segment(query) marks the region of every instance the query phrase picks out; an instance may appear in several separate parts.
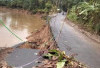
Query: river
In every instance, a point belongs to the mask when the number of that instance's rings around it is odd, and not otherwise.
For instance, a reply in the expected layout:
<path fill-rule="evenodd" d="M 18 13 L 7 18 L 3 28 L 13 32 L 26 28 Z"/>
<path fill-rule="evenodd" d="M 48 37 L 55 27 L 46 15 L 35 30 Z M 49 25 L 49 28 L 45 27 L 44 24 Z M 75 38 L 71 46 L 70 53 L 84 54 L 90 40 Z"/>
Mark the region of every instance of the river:
<path fill-rule="evenodd" d="M 63 13 L 58 13 L 56 16 L 51 19 L 50 25 L 55 38 L 56 38 L 57 43 L 60 49 L 66 52 L 67 55 L 75 54 L 79 54 L 76 56 L 75 57 L 76 59 L 85 64 L 89 67 L 92 68 L 100 68 L 100 43 L 96 43 L 96 42 L 92 40 L 87 37 L 82 33 L 77 30 L 73 27 L 68 24 L 69 23 L 71 22 L 64 22 L 64 18 L 65 20 L 66 14 L 64 15 L 61 14 Z M 62 30 L 61 34 L 59 36 L 60 36 L 58 40 L 57 36 L 58 38 L 58 35 L 61 28 L 62 28 Z M 63 28 L 62 27 L 62 24 L 64 23 Z"/>
<path fill-rule="evenodd" d="M 30 32 L 35 32 L 36 30 L 41 28 L 43 24 L 44 26 L 45 22 L 45 21 L 41 19 L 39 15 L 32 15 L 21 13 L 15 12 L 12 10 L 4 9 L 0 8 L 0 20 L 2 20 L 7 27 L 14 33 L 24 41 L 26 41 L 26 37 L 30 35 L 32 33 Z M 11 47 L 18 43 L 23 42 L 21 41 L 13 35 L 1 24 L 0 25 L 0 47 Z"/>

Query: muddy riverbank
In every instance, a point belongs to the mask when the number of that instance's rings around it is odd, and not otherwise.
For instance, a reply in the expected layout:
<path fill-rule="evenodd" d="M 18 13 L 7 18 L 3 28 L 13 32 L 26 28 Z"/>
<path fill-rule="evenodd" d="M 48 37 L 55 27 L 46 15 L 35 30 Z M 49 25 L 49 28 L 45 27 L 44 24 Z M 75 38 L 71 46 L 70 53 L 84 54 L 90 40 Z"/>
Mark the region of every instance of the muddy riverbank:
<path fill-rule="evenodd" d="M 26 14 L 32 15 L 30 11 L 22 9 L 17 9 L 4 7 L 0 7 L 0 11 L 1 10 L 5 12 L 5 10 L 10 11 L 11 13 L 11 11 L 15 13 Z"/>
<path fill-rule="evenodd" d="M 5 13 L 5 10 L 11 12 L 23 14 L 28 15 L 26 14 L 31 15 L 37 15 L 42 16 L 40 17 L 47 15 L 45 13 L 41 13 L 37 12 L 36 14 L 33 14 L 31 11 L 19 8 L 10 8 L 2 6 L 0 6 L 0 10 L 3 10 Z"/>
<path fill-rule="evenodd" d="M 49 25 L 44 25 L 41 29 L 36 31 L 36 33 L 32 33 L 31 35 L 27 37 L 27 42 L 17 48 L 25 48 L 38 49 L 44 50 L 49 49 L 56 49 L 57 47 L 56 43 L 53 38 L 52 34 L 51 34 Z"/>

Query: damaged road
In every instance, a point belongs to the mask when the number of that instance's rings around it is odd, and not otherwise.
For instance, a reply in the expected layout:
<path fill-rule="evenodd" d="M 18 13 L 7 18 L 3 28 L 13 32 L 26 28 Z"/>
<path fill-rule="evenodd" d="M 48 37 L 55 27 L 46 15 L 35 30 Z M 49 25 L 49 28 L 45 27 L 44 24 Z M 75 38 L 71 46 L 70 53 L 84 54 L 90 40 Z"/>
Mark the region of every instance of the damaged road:
<path fill-rule="evenodd" d="M 82 34 L 82 33 L 77 30 L 75 30 L 75 28 L 67 24 L 70 22 L 64 22 L 64 21 L 65 17 L 66 19 L 66 14 L 64 15 L 61 14 L 63 13 L 59 13 L 51 19 L 50 24 L 52 31 L 55 37 L 56 38 L 59 33 L 59 31 L 63 22 L 65 23 L 64 24 L 60 37 L 59 41 L 57 41 L 57 43 L 60 49 L 65 51 L 67 55 L 76 54 L 78 54 L 76 57 L 78 60 L 84 63 L 90 67 L 91 68 L 100 68 L 100 58 L 99 60 L 100 56 L 100 44 L 94 44 L 94 42 L 89 40 L 89 38 L 85 38 Z"/>
<path fill-rule="evenodd" d="M 48 25 L 44 25 L 46 26 L 43 26 L 41 30 L 37 31 L 38 32 L 31 34 L 28 38 L 27 36 L 28 41 L 25 42 L 18 46 L 16 46 L 13 48 L 12 49 L 12 50 L 7 49 L 7 50 L 6 52 L 6 48 L 4 54 L 2 49 L 0 52 L 2 52 L 1 54 L 3 57 L 2 53 L 3 53 L 5 57 L 4 58 L 4 59 L 6 63 L 6 65 L 1 65 L 1 68 L 14 68 L 12 67 L 19 68 L 58 68 L 60 66 L 59 63 L 64 63 L 63 64 L 63 65 L 61 64 L 61 68 L 63 67 L 66 68 L 87 68 L 86 66 L 75 60 L 73 56 L 70 56 L 70 57 L 66 55 L 65 54 L 63 51 L 60 51 L 56 44 L 55 40 L 50 38 L 53 37 L 50 31 L 50 29 Z M 7 56 L 6 54 L 7 53 Z"/>

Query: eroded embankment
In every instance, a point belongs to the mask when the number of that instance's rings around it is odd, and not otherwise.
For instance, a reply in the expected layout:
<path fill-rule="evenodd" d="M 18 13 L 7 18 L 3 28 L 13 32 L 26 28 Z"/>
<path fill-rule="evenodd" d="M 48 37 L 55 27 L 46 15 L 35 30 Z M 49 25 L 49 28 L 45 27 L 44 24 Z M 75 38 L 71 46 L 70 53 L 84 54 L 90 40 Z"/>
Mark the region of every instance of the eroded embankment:
<path fill-rule="evenodd" d="M 35 14 L 32 13 L 31 11 L 23 9 L 17 8 L 10 8 L 2 6 L 0 6 L 0 11 L 4 12 L 5 14 L 5 10 L 9 12 L 22 14 L 26 15 L 37 15 L 35 16 L 39 15 L 37 16 L 42 17 L 46 16 L 46 13 L 42 13 L 38 12 Z"/>
<path fill-rule="evenodd" d="M 50 29 L 48 25 L 44 25 L 39 31 L 38 29 L 36 33 L 32 33 L 31 35 L 27 37 L 27 42 L 20 46 L 18 47 L 21 48 L 26 48 L 39 49 L 44 49 L 42 50 L 49 49 L 56 49 L 57 48 L 56 45 L 55 41 L 53 39 L 52 35 L 50 31 Z"/>

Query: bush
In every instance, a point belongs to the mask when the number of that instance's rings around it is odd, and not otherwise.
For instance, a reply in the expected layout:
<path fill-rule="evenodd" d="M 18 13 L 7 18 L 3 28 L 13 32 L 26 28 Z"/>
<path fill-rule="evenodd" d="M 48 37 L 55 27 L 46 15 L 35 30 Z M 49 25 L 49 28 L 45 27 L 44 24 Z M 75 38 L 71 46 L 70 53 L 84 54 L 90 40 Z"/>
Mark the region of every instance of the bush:
<path fill-rule="evenodd" d="M 87 2 L 82 2 L 78 4 L 76 8 L 76 6 L 72 7 L 72 8 L 69 12 L 67 16 L 68 18 L 69 19 L 73 21 L 76 21 L 82 24 L 84 25 L 82 26 L 85 26 L 88 30 L 92 31 L 91 30 L 95 32 L 96 33 L 100 34 L 100 18 L 99 20 L 100 16 L 100 4 L 95 3 L 91 4 Z"/>
<path fill-rule="evenodd" d="M 68 10 L 67 18 L 73 21 L 77 21 L 78 17 L 76 13 L 75 12 L 75 7 L 73 7 L 69 12 Z"/>

